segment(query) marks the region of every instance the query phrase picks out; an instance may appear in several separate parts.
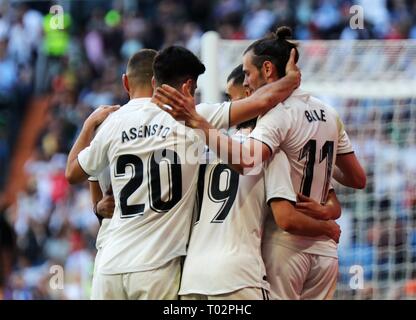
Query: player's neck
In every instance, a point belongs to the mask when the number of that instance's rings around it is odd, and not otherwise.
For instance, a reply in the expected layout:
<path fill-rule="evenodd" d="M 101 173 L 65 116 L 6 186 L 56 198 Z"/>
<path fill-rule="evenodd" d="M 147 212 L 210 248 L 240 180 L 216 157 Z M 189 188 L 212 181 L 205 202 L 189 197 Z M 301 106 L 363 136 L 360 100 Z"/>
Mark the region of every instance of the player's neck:
<path fill-rule="evenodd" d="M 276 76 L 272 76 L 272 77 L 266 79 L 266 83 L 264 84 L 269 84 L 274 82 L 280 79 L 280 78 Z"/>
<path fill-rule="evenodd" d="M 151 88 L 141 88 L 133 91 L 130 95 L 130 100 L 134 99 L 143 98 L 151 98 L 153 94 L 153 89 Z"/>

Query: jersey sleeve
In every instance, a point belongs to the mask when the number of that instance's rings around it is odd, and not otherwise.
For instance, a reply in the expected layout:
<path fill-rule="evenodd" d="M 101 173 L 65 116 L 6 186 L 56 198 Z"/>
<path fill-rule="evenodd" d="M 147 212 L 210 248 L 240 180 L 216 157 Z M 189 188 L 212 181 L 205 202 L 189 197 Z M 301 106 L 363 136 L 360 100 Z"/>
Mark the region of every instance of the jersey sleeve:
<path fill-rule="evenodd" d="M 110 126 L 106 123 L 108 125 L 102 126 L 101 130 L 98 131 L 88 147 L 81 151 L 78 156 L 78 162 L 83 170 L 87 175 L 97 177 L 105 167 L 109 165 L 107 154 L 111 139 L 112 130 L 110 130 Z"/>
<path fill-rule="evenodd" d="M 94 176 L 90 176 L 88 179 L 89 182 L 98 182 L 98 178 Z"/>
<path fill-rule="evenodd" d="M 352 144 L 347 133 L 345 129 L 345 126 L 343 122 L 339 116 L 337 114 L 337 125 L 339 134 L 337 151 L 337 155 L 349 154 L 354 152 L 352 145 Z"/>
<path fill-rule="evenodd" d="M 213 126 L 218 129 L 228 129 L 230 125 L 230 120 L 231 102 L 226 102 L 222 103 L 212 104 L 203 103 L 196 106 L 196 111 L 202 116 Z"/>
<path fill-rule="evenodd" d="M 295 194 L 290 174 L 291 169 L 290 166 L 289 161 L 286 155 L 283 151 L 281 151 L 274 154 L 274 155 L 269 162 L 267 167 L 265 169 L 265 180 L 266 200 L 268 205 L 271 200 L 279 198 L 289 200 L 287 201 L 296 202 L 296 194 Z"/>
<path fill-rule="evenodd" d="M 285 109 L 283 105 L 279 104 L 279 105 L 272 109 L 262 117 L 258 120 L 255 128 L 252 132 L 249 137 L 250 138 L 257 140 L 263 143 L 268 146 L 272 154 L 276 153 L 278 151 L 280 144 L 284 141 L 291 126 L 291 116 L 289 112 Z"/>

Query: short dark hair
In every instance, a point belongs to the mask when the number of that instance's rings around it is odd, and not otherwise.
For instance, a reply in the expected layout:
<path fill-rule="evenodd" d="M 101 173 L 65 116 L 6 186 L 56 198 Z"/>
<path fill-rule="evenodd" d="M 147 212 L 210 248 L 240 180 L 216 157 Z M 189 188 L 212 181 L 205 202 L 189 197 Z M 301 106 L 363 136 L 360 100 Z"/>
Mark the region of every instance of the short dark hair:
<path fill-rule="evenodd" d="M 229 75 L 227 79 L 227 82 L 229 82 L 232 80 L 234 85 L 243 85 L 245 76 L 243 69 L 243 65 L 241 64 L 236 67 L 233 70 Z"/>
<path fill-rule="evenodd" d="M 184 47 L 176 46 L 170 46 L 159 52 L 154 61 L 153 68 L 154 75 L 157 85 L 167 84 L 177 88 L 188 79 L 191 78 L 196 82 L 199 76 L 205 72 L 205 67 L 199 59 L 190 51 Z"/>
<path fill-rule="evenodd" d="M 238 85 L 243 86 L 245 75 L 242 64 L 241 64 L 236 67 L 233 70 L 230 74 L 227 79 L 227 83 L 233 80 L 232 85 Z M 253 128 L 256 126 L 257 118 L 256 118 L 249 120 L 237 125 L 237 129 L 239 130 L 243 128 Z"/>
<path fill-rule="evenodd" d="M 265 61 L 271 61 L 276 67 L 279 78 L 286 76 L 286 65 L 290 57 L 291 50 L 296 49 L 296 63 L 299 58 L 299 54 L 296 43 L 288 41 L 292 36 L 292 30 L 288 27 L 279 27 L 276 32 L 262 39 L 258 40 L 253 43 L 245 50 L 244 54 L 251 51 L 253 52 L 252 62 L 259 70 Z"/>
<path fill-rule="evenodd" d="M 151 86 L 151 80 L 153 76 L 153 65 L 154 59 L 157 55 L 157 51 L 150 49 L 143 49 L 131 56 L 127 64 L 126 73 L 130 81 L 137 85 L 144 86 Z"/>

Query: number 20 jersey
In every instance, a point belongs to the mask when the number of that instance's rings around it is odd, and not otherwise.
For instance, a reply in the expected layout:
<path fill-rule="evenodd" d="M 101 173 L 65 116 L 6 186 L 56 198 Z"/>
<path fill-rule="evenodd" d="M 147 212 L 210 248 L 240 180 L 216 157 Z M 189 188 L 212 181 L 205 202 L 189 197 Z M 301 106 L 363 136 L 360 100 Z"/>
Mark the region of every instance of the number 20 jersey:
<path fill-rule="evenodd" d="M 97 272 L 105 274 L 115 274 L 135 272 L 157 269 L 173 259 L 186 254 L 186 246 L 188 241 L 195 199 L 199 164 L 192 156 L 197 146 L 205 147 L 203 141 L 195 131 L 187 128 L 178 122 L 147 99 L 134 99 L 109 116 L 101 126 L 90 145 L 79 154 L 78 159 L 80 165 L 89 176 L 96 176 L 109 165 L 111 174 L 111 183 L 115 200 L 115 210 L 108 229 L 108 235 L 103 246 Z M 216 127 L 228 127 L 230 103 L 219 105 L 199 105 L 196 110 Z"/>

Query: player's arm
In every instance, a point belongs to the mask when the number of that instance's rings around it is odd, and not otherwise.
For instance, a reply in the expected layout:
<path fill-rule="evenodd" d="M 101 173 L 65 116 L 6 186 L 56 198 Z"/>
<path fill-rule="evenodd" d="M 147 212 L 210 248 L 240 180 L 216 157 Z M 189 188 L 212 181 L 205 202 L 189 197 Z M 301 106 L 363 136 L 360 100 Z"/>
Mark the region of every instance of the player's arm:
<path fill-rule="evenodd" d="M 93 181 L 89 180 L 89 188 L 92 202 L 93 206 L 93 210 L 99 221 L 100 225 L 104 217 L 103 217 L 98 213 L 97 209 L 97 205 L 99 202 L 103 197 L 103 195 L 100 187 L 98 181 Z"/>
<path fill-rule="evenodd" d="M 270 159 L 279 148 L 281 142 L 285 140 L 290 129 L 293 124 L 292 121 L 293 119 L 286 109 L 279 106 L 270 111 L 261 118 L 247 140 L 242 144 L 237 144 L 227 136 L 216 130 L 200 117 L 196 121 L 195 126 L 203 131 L 207 140 L 207 144 L 211 150 L 215 152 L 223 162 L 228 163 L 233 169 L 241 174 L 245 174 L 255 167 Z"/>
<path fill-rule="evenodd" d="M 111 219 L 114 213 L 115 206 L 115 202 L 113 194 L 112 189 L 108 189 L 110 190 L 107 190 L 102 199 L 97 203 L 96 208 L 96 214 L 102 217 L 107 219 Z"/>
<path fill-rule="evenodd" d="M 232 102 L 229 113 L 229 127 L 245 122 L 265 113 L 288 98 L 296 88 L 300 86 L 301 74 L 295 62 L 296 51 L 292 50 L 291 55 L 286 67 L 286 73 L 285 77 L 264 86 L 259 89 L 250 96 L 246 98 Z M 192 128 L 197 128 L 191 124 L 197 119 L 190 117 L 191 114 L 186 113 L 185 109 L 191 110 L 195 110 L 195 106 L 194 97 L 188 93 L 185 84 L 182 91 L 186 93 L 184 94 L 173 88 L 167 85 L 163 85 L 157 88 L 152 100 L 163 109 L 171 114 L 177 121 L 185 121 L 186 125 Z M 164 104 L 170 106 L 170 109 L 163 108 Z"/>
<path fill-rule="evenodd" d="M 357 189 L 364 189 L 366 185 L 366 174 L 363 168 L 357 158 L 354 152 L 352 144 L 346 131 L 345 126 L 338 114 L 336 114 L 337 124 L 339 135 L 337 149 L 336 165 L 333 176 L 335 180 L 345 186 Z"/>
<path fill-rule="evenodd" d="M 315 219 L 322 220 L 336 220 L 340 218 L 341 214 L 341 206 L 336 195 L 335 191 L 333 189 L 329 191 L 327 202 L 323 205 L 322 205 L 311 198 L 305 196 L 301 194 L 298 194 L 298 200 L 296 204 L 296 210 L 311 217 Z"/>
<path fill-rule="evenodd" d="M 166 101 L 160 94 L 156 93 L 152 100 L 162 109 L 167 112 L 178 121 L 184 121 L 187 127 L 197 129 L 202 132 L 205 138 L 205 142 L 209 147 L 223 162 L 228 164 L 231 168 L 241 174 L 248 173 L 245 169 L 250 170 L 254 167 L 269 159 L 273 153 L 270 147 L 260 141 L 253 139 L 248 139 L 242 144 L 238 143 L 233 139 L 219 131 L 202 116 L 196 111 L 194 103 L 189 103 L 193 98 L 189 91 L 184 86 L 183 91 L 185 95 L 178 95 L 169 103 L 169 107 L 165 105 Z M 171 94 L 176 95 L 176 91 Z M 185 98 L 188 102 L 184 101 Z"/>
<path fill-rule="evenodd" d="M 276 224 L 282 229 L 292 234 L 296 235 L 312 237 L 326 236 L 338 243 L 341 232 L 339 225 L 332 220 L 327 220 L 327 221 L 315 219 L 304 214 L 296 210 L 294 203 L 291 202 L 285 199 L 273 199 L 270 204 Z"/>
<path fill-rule="evenodd" d="M 114 212 L 115 204 L 114 197 L 111 188 L 103 195 L 102 191 L 98 182 L 99 181 L 89 181 L 89 185 L 91 197 L 94 208 L 94 212 L 101 221 L 104 217 L 109 219 L 112 218 Z"/>
<path fill-rule="evenodd" d="M 236 143 L 230 138 L 219 131 L 200 114 L 196 111 L 193 97 L 185 84 L 182 89 L 183 94 L 171 87 L 164 85 L 161 87 L 157 88 L 152 101 L 178 121 L 184 121 L 186 126 L 202 131 L 206 140 L 205 142 L 211 150 L 215 152 L 220 159 L 234 170 L 241 174 L 245 174 L 271 157 L 274 151 L 270 145 L 258 139 L 248 139 L 244 144 Z M 280 102 L 284 101 L 300 84 L 300 73 L 295 63 L 295 51 L 292 50 L 290 59 L 287 65 L 286 71 L 287 75 L 280 80 L 259 89 L 254 94 L 247 98 L 233 102 L 230 113 L 230 125 L 238 124 L 254 118 L 259 115 L 264 113 L 274 107 Z M 267 121 L 266 130 L 270 132 L 278 125 L 275 117 L 269 116 Z"/>
<path fill-rule="evenodd" d="M 365 171 L 359 162 L 354 152 L 347 154 L 337 155 L 336 160 L 336 167 L 333 175 L 334 179 L 343 185 L 351 188 L 360 189 L 364 189 L 366 185 L 366 175 Z"/>
<path fill-rule="evenodd" d="M 103 194 L 99 184 L 98 181 L 89 181 L 89 188 L 92 202 L 94 205 L 98 203 L 103 197 Z"/>
<path fill-rule="evenodd" d="M 245 175 L 252 171 L 253 168 L 259 168 L 263 162 L 268 160 L 272 155 L 272 150 L 265 144 L 260 141 L 253 139 L 248 139 L 242 144 L 231 138 L 213 127 L 204 119 L 201 117 L 196 127 L 204 133 L 205 141 L 206 145 L 225 163 L 232 169 L 240 174 Z"/>
<path fill-rule="evenodd" d="M 290 174 L 291 167 L 285 152 L 281 151 L 274 154 L 264 171 L 265 182 L 266 198 L 267 202 L 271 208 L 276 223 L 279 227 L 288 232 L 297 235 L 314 237 L 326 235 L 338 242 L 340 234 L 339 226 L 333 221 L 327 221 L 315 219 L 296 210 L 295 206 L 296 202 L 296 198 Z"/>
<path fill-rule="evenodd" d="M 119 106 L 107 106 L 103 107 L 100 107 L 87 118 L 78 137 L 69 154 L 68 157 L 65 175 L 69 183 L 73 184 L 85 181 L 88 177 L 88 174 L 83 170 L 78 161 L 78 156 L 81 151 L 88 147 L 92 140 L 94 136 L 96 128 L 107 118 L 109 114 L 119 109 Z"/>

